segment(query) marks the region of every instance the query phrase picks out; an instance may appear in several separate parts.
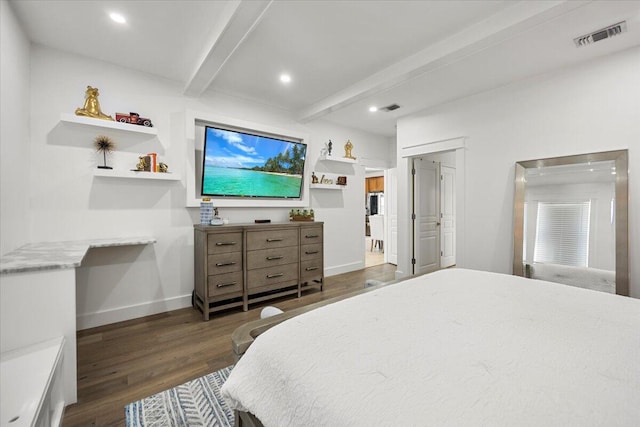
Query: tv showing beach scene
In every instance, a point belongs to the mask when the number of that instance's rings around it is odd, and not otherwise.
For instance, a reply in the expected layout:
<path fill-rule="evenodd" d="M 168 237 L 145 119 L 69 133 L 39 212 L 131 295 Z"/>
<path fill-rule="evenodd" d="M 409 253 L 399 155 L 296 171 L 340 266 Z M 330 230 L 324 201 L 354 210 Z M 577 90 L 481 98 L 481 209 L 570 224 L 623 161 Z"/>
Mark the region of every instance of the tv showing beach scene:
<path fill-rule="evenodd" d="M 297 199 L 301 198 L 306 150 L 306 144 L 242 132 L 207 126 L 205 130 L 202 177 L 202 196 L 221 197 L 253 197 Z"/>

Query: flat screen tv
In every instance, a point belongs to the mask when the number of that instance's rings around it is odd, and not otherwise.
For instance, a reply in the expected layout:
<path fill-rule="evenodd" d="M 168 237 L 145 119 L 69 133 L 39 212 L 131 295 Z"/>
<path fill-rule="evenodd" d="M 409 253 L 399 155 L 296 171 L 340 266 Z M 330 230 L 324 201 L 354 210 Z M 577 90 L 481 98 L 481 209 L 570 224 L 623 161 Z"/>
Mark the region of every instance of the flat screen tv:
<path fill-rule="evenodd" d="M 206 125 L 205 130 L 201 190 L 201 196 L 241 198 L 300 199 L 302 195 L 304 168 L 307 144 L 253 134 L 248 132 L 235 131 Z"/>

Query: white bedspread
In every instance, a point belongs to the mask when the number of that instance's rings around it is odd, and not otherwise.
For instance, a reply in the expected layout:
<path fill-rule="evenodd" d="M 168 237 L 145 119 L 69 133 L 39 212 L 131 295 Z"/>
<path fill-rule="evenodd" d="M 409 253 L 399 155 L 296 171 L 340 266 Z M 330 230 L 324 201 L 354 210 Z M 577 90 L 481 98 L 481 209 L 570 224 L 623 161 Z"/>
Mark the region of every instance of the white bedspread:
<path fill-rule="evenodd" d="M 267 426 L 587 426 L 640 426 L 640 300 L 514 276 L 459 269 L 449 269 L 392 285 L 303 314 L 277 326 L 259 336 L 233 370 L 222 391 L 234 408 L 252 412 Z"/>

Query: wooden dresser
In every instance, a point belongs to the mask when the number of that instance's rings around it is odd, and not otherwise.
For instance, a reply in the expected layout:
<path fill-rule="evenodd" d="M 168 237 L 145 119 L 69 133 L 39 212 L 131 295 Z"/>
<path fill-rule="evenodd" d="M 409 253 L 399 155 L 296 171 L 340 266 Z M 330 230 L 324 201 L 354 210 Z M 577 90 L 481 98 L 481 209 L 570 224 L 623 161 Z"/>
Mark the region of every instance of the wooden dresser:
<path fill-rule="evenodd" d="M 302 291 L 313 286 L 323 287 L 323 222 L 290 222 L 286 223 L 252 224 L 215 226 L 194 225 L 194 256 L 195 278 L 193 298 L 193 304 L 202 311 L 204 320 L 208 320 L 211 313 L 229 308 L 242 306 L 245 312 L 250 304 L 287 295 L 295 294 L 299 297 Z"/>

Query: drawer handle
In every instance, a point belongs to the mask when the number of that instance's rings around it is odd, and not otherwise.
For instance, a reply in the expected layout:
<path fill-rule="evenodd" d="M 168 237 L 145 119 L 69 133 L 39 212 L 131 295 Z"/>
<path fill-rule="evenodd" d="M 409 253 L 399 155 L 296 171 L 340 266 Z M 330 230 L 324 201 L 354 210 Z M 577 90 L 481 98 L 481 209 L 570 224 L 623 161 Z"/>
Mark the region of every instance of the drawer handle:
<path fill-rule="evenodd" d="M 216 266 L 219 267 L 234 265 L 237 263 L 235 262 L 227 262 L 225 263 L 216 263 Z"/>
<path fill-rule="evenodd" d="M 279 273 L 275 274 L 272 274 L 265 276 L 269 279 L 274 278 L 281 277 L 285 274 L 283 273 Z"/>
<path fill-rule="evenodd" d="M 305 254 L 316 254 L 320 252 L 316 250 L 317 251 L 305 251 Z"/>
<path fill-rule="evenodd" d="M 282 238 L 267 238 L 266 241 L 269 242 L 279 242 L 283 240 Z"/>
<path fill-rule="evenodd" d="M 309 271 L 311 271 L 319 269 L 319 267 L 308 267 L 304 270 Z"/>
<path fill-rule="evenodd" d="M 236 242 L 216 242 L 216 246 L 225 246 L 236 245 Z"/>
<path fill-rule="evenodd" d="M 283 258 L 283 256 L 267 256 L 266 259 L 270 261 L 271 260 L 278 260 Z"/>
<path fill-rule="evenodd" d="M 227 282 L 229 283 L 225 283 L 217 284 L 217 287 L 220 288 L 236 285 L 238 283 L 236 282 Z"/>
<path fill-rule="evenodd" d="M 317 235 L 305 235 L 306 238 L 316 238 L 320 236 L 316 234 Z"/>

